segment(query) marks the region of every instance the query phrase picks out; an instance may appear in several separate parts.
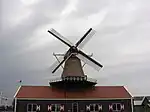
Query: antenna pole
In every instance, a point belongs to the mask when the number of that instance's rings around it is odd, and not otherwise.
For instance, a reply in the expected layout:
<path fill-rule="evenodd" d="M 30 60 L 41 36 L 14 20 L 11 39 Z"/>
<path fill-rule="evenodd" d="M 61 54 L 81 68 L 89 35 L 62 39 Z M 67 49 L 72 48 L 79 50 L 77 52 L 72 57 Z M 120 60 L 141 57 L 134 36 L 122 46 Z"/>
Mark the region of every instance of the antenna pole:
<path fill-rule="evenodd" d="M 0 102 L 2 106 L 2 96 L 3 92 L 1 90 L 0 95 L 0 99 L 1 101 Z"/>

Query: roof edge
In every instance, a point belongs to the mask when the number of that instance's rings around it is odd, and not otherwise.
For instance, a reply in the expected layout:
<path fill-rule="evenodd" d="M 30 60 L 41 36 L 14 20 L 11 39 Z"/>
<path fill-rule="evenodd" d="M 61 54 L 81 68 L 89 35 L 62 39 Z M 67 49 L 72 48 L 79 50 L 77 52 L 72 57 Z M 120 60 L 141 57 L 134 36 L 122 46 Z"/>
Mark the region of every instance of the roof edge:
<path fill-rule="evenodd" d="M 133 94 L 132 96 L 131 91 L 130 93 L 126 86 L 123 86 L 127 92 L 128 92 L 131 97 L 133 97 Z"/>
<path fill-rule="evenodd" d="M 20 85 L 17 90 L 13 98 L 17 98 L 16 97 L 19 91 L 22 86 L 23 85 Z"/>

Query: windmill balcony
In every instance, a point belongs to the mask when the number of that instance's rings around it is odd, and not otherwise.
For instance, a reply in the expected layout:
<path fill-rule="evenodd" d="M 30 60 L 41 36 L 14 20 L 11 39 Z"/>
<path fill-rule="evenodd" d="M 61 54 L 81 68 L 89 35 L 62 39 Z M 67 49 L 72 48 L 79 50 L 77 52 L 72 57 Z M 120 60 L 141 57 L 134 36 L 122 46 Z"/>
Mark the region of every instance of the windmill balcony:
<path fill-rule="evenodd" d="M 49 84 L 54 87 L 61 88 L 81 88 L 79 89 L 83 88 L 87 88 L 95 85 L 96 83 L 97 85 L 97 80 L 90 78 L 89 78 L 85 75 L 83 76 L 68 76 L 54 79 L 49 81 Z"/>
<path fill-rule="evenodd" d="M 88 78 L 85 74 L 85 76 L 68 76 L 60 78 L 56 78 L 48 81 L 50 82 L 50 83 L 64 81 L 73 81 L 78 82 L 83 81 L 87 81 L 95 83 L 97 83 L 97 80 L 92 78 Z"/>

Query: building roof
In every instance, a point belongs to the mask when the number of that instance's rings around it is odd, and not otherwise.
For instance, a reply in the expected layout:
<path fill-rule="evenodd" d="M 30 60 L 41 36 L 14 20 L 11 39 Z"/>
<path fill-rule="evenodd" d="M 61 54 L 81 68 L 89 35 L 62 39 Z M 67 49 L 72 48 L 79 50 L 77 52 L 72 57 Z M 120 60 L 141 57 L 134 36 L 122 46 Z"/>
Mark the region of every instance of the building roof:
<path fill-rule="evenodd" d="M 134 96 L 133 99 L 137 101 L 138 100 L 144 100 L 142 99 L 146 96 Z"/>
<path fill-rule="evenodd" d="M 134 96 L 133 99 L 136 100 L 142 100 L 144 98 L 148 98 L 146 99 L 150 100 L 150 96 Z"/>
<path fill-rule="evenodd" d="M 49 86 L 21 86 L 18 90 L 15 95 L 15 98 L 26 99 L 58 99 L 66 99 L 64 98 L 73 99 L 73 98 L 80 99 L 97 99 L 95 98 L 102 99 L 114 98 L 121 99 L 130 99 L 131 97 L 131 96 L 127 90 L 122 86 L 97 86 L 94 88 L 84 90 L 76 91 L 66 91 L 62 89 L 59 89 L 53 88 Z"/>
<path fill-rule="evenodd" d="M 134 97 L 134 105 L 138 106 L 139 104 L 139 106 L 142 105 L 143 105 L 144 101 L 147 100 L 147 103 L 145 103 L 149 106 L 150 106 L 150 102 L 149 98 L 150 98 L 149 96 L 138 96 Z"/>
<path fill-rule="evenodd" d="M 134 105 L 142 105 L 143 102 L 145 98 L 143 95 L 143 97 L 141 96 L 137 96 L 139 97 L 134 97 Z"/>
<path fill-rule="evenodd" d="M 134 101 L 134 105 L 142 105 L 143 101 L 141 100 L 136 100 L 138 101 Z"/>

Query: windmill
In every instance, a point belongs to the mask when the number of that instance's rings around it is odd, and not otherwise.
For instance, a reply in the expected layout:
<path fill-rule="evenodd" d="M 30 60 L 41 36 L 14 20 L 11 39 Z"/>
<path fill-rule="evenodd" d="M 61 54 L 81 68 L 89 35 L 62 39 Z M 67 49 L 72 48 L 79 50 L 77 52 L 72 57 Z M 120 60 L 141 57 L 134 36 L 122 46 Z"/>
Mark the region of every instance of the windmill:
<path fill-rule="evenodd" d="M 64 79 L 66 84 L 66 80 L 70 82 L 71 81 L 72 83 L 77 84 L 77 82 L 83 82 L 83 79 L 85 84 L 85 81 L 91 84 L 91 82 L 87 80 L 87 76 L 86 75 L 85 76 L 82 68 L 81 61 L 82 61 L 87 64 L 91 66 L 95 69 L 99 71 L 103 66 L 98 62 L 90 56 L 85 53 L 81 50 L 84 46 L 95 33 L 95 29 L 94 31 L 91 27 L 83 36 L 77 43 L 73 44 L 68 40 L 60 34 L 55 30 L 54 29 L 48 30 L 48 32 L 59 40 L 63 43 L 69 47 L 68 51 L 65 52 L 65 54 L 53 54 L 56 56 L 63 56 L 63 58 L 60 62 L 60 60 L 57 59 L 57 61 L 59 61 L 59 64 L 52 69 L 52 73 L 55 73 L 58 69 L 58 68 L 64 64 L 62 75 L 61 74 L 61 79 L 57 80 L 54 81 L 54 80 L 50 82 L 50 85 L 63 85 L 58 83 L 60 83 L 64 82 Z M 92 81 L 92 86 L 94 84 L 96 84 L 95 80 L 93 83 Z M 54 65 L 53 63 L 53 67 L 56 63 L 56 61 Z"/>

